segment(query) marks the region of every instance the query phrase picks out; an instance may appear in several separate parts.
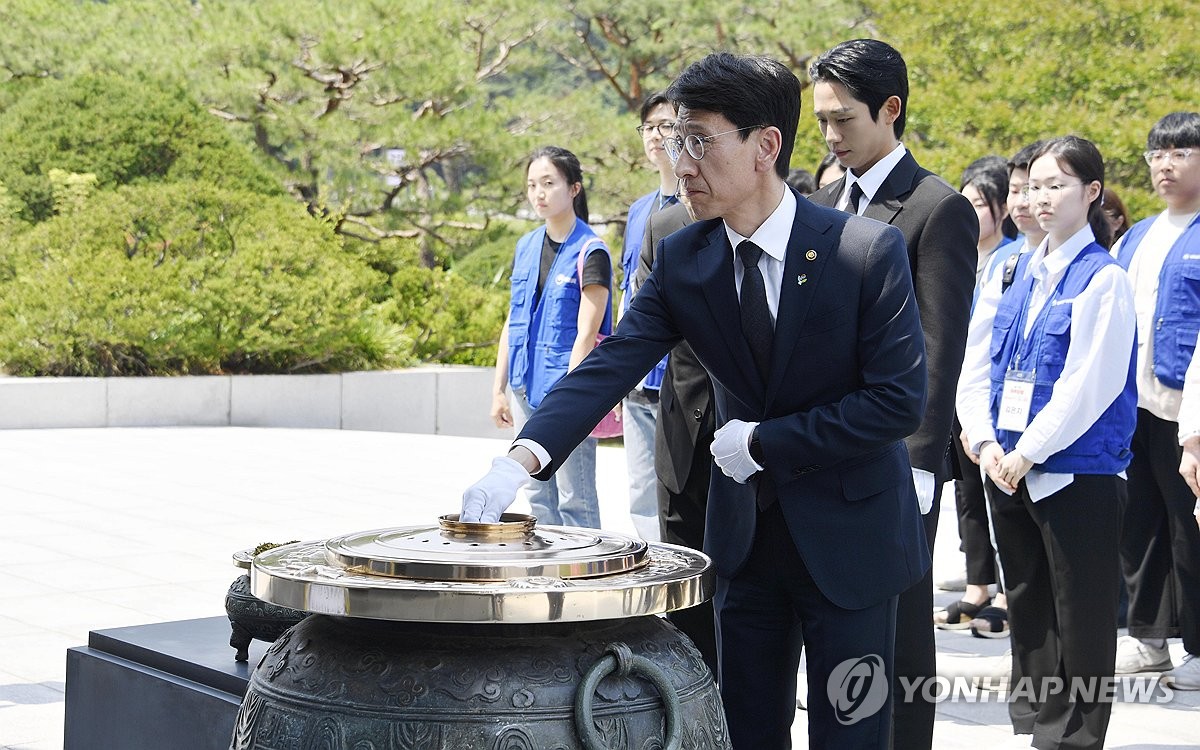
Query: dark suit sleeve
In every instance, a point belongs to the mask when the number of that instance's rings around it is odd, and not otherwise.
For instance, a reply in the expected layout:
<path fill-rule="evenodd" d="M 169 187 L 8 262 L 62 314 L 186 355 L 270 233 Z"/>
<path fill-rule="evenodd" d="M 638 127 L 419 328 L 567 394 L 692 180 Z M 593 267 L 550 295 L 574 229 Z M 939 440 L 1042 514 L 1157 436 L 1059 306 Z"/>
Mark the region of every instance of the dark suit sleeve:
<path fill-rule="evenodd" d="M 576 446 L 586 438 L 600 419 L 634 387 L 649 370 L 682 339 L 662 294 L 661 268 L 656 266 L 626 312 L 615 332 L 589 353 L 579 365 L 554 385 L 525 425 L 517 439 L 530 439 L 545 448 L 551 457 L 551 464 L 543 468 L 534 478 L 545 480 L 551 476 Z"/>
<path fill-rule="evenodd" d="M 779 486 L 801 475 L 843 462 L 849 457 L 884 449 L 912 433 L 918 426 L 925 407 L 926 372 L 923 338 L 903 235 L 895 228 L 853 218 L 842 235 L 842 248 L 864 245 L 866 252 L 844 257 L 861 265 L 857 275 L 862 285 L 858 295 L 856 352 L 859 370 L 859 381 L 850 385 L 841 398 L 800 412 L 761 422 L 759 434 L 768 473 Z M 797 342 L 812 345 L 816 357 L 821 342 Z"/>
<path fill-rule="evenodd" d="M 920 428 L 906 440 L 912 466 L 933 473 L 939 482 L 949 479 L 949 452 L 954 413 L 955 392 L 964 354 L 977 257 L 978 220 L 969 201 L 959 193 L 949 193 L 938 202 L 926 222 L 916 248 L 914 286 L 924 332 L 929 383 L 926 409 Z"/>

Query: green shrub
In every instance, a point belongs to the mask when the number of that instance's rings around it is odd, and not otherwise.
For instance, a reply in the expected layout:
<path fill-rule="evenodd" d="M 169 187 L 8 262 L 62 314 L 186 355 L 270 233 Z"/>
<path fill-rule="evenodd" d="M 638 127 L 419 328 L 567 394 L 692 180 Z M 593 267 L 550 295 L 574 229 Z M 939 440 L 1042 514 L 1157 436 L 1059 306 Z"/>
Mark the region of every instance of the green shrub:
<path fill-rule="evenodd" d="M 421 266 L 414 255 L 408 262 L 402 263 L 392 276 L 392 298 L 380 306 L 387 319 L 403 331 L 413 358 L 420 361 L 490 366 L 495 364 L 496 345 L 507 310 L 509 292 L 507 283 L 497 286 L 485 286 L 473 283 L 455 273 L 438 268 L 428 269 Z"/>
<path fill-rule="evenodd" d="M 368 296 L 378 276 L 344 251 L 329 225 L 313 218 L 289 198 L 222 189 L 198 182 L 135 186 L 99 192 L 72 212 L 59 215 L 13 237 L 7 266 L 0 271 L 0 359 L 12 375 L 121 375 L 312 372 L 366 369 L 399 363 L 404 344 L 400 331 L 371 307 Z"/>
<path fill-rule="evenodd" d="M 234 142 L 223 123 L 205 111 L 181 89 L 152 81 L 127 80 L 111 75 L 94 74 L 47 82 L 29 90 L 0 116 L 0 180 L 24 203 L 23 219 L 33 222 L 42 221 L 55 213 L 54 192 L 49 173 L 53 170 L 96 175 L 98 186 L 104 188 L 153 180 L 201 180 L 227 188 L 278 195 L 284 193 L 278 181 L 255 161 L 247 147 Z"/>

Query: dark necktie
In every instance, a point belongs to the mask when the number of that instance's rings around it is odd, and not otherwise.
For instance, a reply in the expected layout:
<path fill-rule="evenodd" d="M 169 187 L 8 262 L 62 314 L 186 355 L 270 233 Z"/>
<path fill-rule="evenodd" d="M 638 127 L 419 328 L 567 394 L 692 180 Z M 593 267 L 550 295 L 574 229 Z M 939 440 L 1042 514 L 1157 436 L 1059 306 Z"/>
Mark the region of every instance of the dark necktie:
<path fill-rule="evenodd" d="M 859 203 L 864 194 L 864 192 L 858 182 L 855 182 L 850 188 L 849 202 L 847 206 L 847 211 L 852 214 L 858 214 Z"/>
<path fill-rule="evenodd" d="M 764 384 L 768 383 L 773 335 L 773 323 L 767 301 L 764 278 L 757 264 L 764 250 L 748 240 L 739 243 L 737 250 L 744 267 L 740 296 L 741 321 L 743 333 L 748 343 L 756 365 Z"/>

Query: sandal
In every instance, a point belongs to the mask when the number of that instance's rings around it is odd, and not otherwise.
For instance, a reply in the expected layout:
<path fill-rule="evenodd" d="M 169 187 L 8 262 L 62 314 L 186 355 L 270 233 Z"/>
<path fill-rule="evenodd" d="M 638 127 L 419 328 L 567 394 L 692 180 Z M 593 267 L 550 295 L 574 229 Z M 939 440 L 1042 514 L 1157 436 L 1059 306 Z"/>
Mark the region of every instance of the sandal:
<path fill-rule="evenodd" d="M 1009 629 L 1007 609 L 995 606 L 988 606 L 980 611 L 976 617 L 970 622 L 969 626 L 973 635 L 982 638 L 1003 638 L 1009 636 Z"/>
<path fill-rule="evenodd" d="M 963 630 L 969 628 L 973 619 L 979 616 L 980 611 L 992 602 L 990 598 L 982 604 L 975 604 L 962 600 L 951 603 L 945 610 L 934 613 L 933 620 L 936 627 L 945 630 Z"/>

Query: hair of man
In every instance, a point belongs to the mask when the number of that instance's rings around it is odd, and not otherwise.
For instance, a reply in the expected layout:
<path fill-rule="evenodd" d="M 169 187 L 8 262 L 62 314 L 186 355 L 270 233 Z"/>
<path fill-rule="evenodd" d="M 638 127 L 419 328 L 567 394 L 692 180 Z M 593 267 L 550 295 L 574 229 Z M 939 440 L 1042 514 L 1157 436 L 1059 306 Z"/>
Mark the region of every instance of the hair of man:
<path fill-rule="evenodd" d="M 909 88 L 906 63 L 899 51 L 882 41 L 871 39 L 854 39 L 839 44 L 823 53 L 810 65 L 809 74 L 812 82 L 839 83 L 856 99 L 867 105 L 871 118 L 876 121 L 884 104 L 892 95 L 898 97 L 901 104 L 900 114 L 892 125 L 895 138 L 900 139 L 905 129 Z"/>
<path fill-rule="evenodd" d="M 678 107 L 719 114 L 731 122 L 735 128 L 775 127 L 781 132 L 781 146 L 775 162 L 775 170 L 781 180 L 787 177 L 798 125 L 800 110 L 800 82 L 791 70 L 776 60 L 761 56 L 741 56 L 726 52 L 716 52 L 692 64 L 679 75 L 666 92 L 668 99 Z M 750 130 L 743 130 L 738 136 L 743 142 L 750 136 Z"/>

